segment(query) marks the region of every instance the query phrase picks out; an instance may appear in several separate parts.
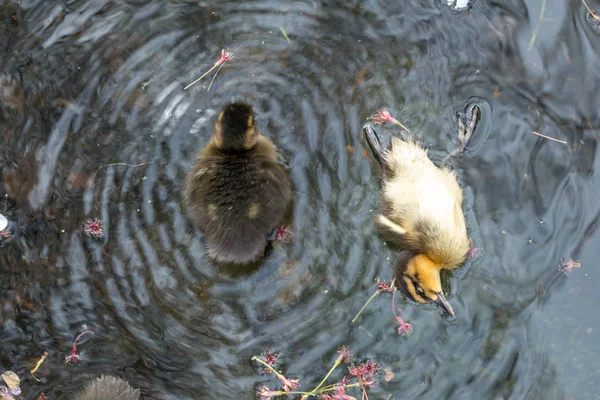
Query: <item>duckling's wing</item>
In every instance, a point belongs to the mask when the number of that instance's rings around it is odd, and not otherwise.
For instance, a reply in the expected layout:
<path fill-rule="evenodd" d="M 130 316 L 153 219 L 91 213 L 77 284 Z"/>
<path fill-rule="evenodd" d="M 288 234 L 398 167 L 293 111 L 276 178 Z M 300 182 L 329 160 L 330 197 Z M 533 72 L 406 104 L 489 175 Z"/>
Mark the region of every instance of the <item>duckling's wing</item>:
<path fill-rule="evenodd" d="M 450 268 L 457 266 L 463 262 L 468 248 L 468 241 L 462 206 L 462 191 L 451 171 L 437 169 L 430 161 L 420 158 L 421 154 L 409 148 L 405 148 L 400 151 L 396 150 L 396 155 L 401 154 L 412 156 L 409 160 L 392 160 L 400 172 L 384 184 L 382 195 L 382 209 L 387 221 L 380 218 L 379 222 L 389 233 L 396 233 L 396 241 L 405 248 L 421 253 L 426 254 L 437 262 Z"/>

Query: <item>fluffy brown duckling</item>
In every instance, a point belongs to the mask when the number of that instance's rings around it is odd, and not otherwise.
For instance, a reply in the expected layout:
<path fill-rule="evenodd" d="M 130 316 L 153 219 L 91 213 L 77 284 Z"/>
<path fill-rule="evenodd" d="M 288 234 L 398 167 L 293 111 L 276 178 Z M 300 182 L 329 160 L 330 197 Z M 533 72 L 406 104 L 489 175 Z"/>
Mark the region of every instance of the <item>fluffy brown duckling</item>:
<path fill-rule="evenodd" d="M 87 385 L 83 391 L 75 396 L 74 400 L 139 400 L 140 396 L 140 392 L 139 389 L 134 389 L 125 381 L 119 378 L 108 376 L 104 376 L 98 378 L 91 383 Z"/>
<path fill-rule="evenodd" d="M 437 168 L 429 158 L 426 150 L 407 133 L 399 136 L 384 135 L 373 124 L 366 124 L 363 129 L 368 142 L 383 169 L 383 181 L 380 200 L 381 210 L 376 221 L 389 240 L 403 247 L 406 251 L 398 262 L 396 280 L 399 287 L 411 299 L 420 303 L 436 303 L 453 317 L 454 312 L 443 292 L 440 274 L 442 269 L 454 270 L 463 264 L 470 248 L 465 219 L 462 209 L 463 193 L 454 173 L 445 167 Z M 469 123 L 469 132 L 463 133 L 464 125 L 459 123 L 461 128 L 460 139 L 462 152 L 468 143 L 475 123 Z"/>
<path fill-rule="evenodd" d="M 243 264 L 255 261 L 263 255 L 268 242 L 268 235 L 280 225 L 289 206 L 292 192 L 287 170 L 277 149 L 271 141 L 259 133 L 255 125 L 254 114 L 251 105 L 241 102 L 237 102 L 228 105 L 221 110 L 217 118 L 214 133 L 210 141 L 198 155 L 194 165 L 188 176 L 184 191 L 185 200 L 197 225 L 204 235 L 207 251 L 211 258 L 224 263 Z"/>

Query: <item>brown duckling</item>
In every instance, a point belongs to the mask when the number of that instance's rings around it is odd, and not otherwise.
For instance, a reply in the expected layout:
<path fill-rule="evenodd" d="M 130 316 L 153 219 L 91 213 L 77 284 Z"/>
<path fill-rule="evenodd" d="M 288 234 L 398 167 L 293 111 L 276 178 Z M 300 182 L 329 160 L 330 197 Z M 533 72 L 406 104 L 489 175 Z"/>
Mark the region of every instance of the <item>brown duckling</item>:
<path fill-rule="evenodd" d="M 390 134 L 385 137 L 371 124 L 366 124 L 363 129 L 368 142 L 383 169 L 383 181 L 380 200 L 381 210 L 376 222 L 389 239 L 404 248 L 406 252 L 400 259 L 397 266 L 397 284 L 408 297 L 420 303 L 435 303 L 439 305 L 453 317 L 455 313 L 443 293 L 440 273 L 442 269 L 455 269 L 463 264 L 470 248 L 465 219 L 462 209 L 463 194 L 454 173 L 445 167 L 437 168 L 429 158 L 426 150 L 405 132 L 401 138 Z M 469 124 L 469 133 L 460 132 L 461 150 L 465 149 L 475 124 Z"/>
<path fill-rule="evenodd" d="M 86 386 L 82 392 L 75 396 L 74 400 L 139 400 L 140 396 L 140 392 L 139 389 L 134 389 L 125 381 L 119 378 L 108 376 L 102 376 Z"/>
<path fill-rule="evenodd" d="M 282 223 L 291 199 L 291 185 L 285 165 L 281 161 L 279 152 L 271 141 L 259 133 L 255 125 L 253 108 L 247 103 L 237 102 L 228 105 L 222 109 L 217 118 L 214 133 L 210 141 L 198 155 L 195 163 L 187 178 L 184 193 L 186 203 L 199 229 L 203 232 L 208 254 L 217 261 L 236 264 L 245 264 L 255 261 L 263 255 L 268 243 L 268 235 Z"/>

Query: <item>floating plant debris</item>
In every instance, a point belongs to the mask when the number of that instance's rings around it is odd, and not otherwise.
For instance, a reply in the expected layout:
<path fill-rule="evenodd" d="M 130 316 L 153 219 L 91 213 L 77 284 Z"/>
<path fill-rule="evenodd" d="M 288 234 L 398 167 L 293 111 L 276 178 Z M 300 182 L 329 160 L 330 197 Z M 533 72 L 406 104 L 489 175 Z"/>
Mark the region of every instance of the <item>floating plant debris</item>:
<path fill-rule="evenodd" d="M 410 133 L 410 130 L 401 123 L 396 119 L 392 117 L 388 110 L 384 109 L 380 109 L 375 116 L 370 117 L 370 119 L 374 121 L 378 125 L 388 122 L 388 123 L 392 123 L 398 125 L 408 132 Z"/>
<path fill-rule="evenodd" d="M 101 223 L 98 219 L 89 219 L 85 224 L 84 231 L 88 237 L 89 236 L 90 236 L 94 238 L 98 238 L 102 237 L 103 233 L 103 227 Z"/>
<path fill-rule="evenodd" d="M 379 364 L 373 360 L 369 360 L 359 363 L 353 363 L 349 365 L 347 373 L 341 380 L 333 384 L 325 385 L 326 382 L 339 365 L 343 364 L 349 364 L 354 356 L 346 346 L 341 346 L 338 350 L 338 355 L 333 365 L 326 375 L 316 387 L 310 391 L 298 391 L 300 384 L 299 379 L 289 379 L 269 365 L 264 357 L 265 353 L 270 352 L 270 350 L 265 351 L 260 357 L 255 356 L 251 359 L 257 362 L 268 369 L 277 377 L 283 386 L 283 390 L 272 390 L 266 386 L 260 386 L 257 390 L 257 398 L 260 400 L 265 400 L 280 396 L 293 395 L 301 395 L 301 399 L 304 400 L 310 397 L 317 397 L 321 400 L 352 400 L 356 398 L 346 394 L 346 390 L 355 387 L 359 387 L 363 392 L 363 399 L 368 399 L 367 389 L 376 385 L 381 368 Z"/>
<path fill-rule="evenodd" d="M 223 49 L 220 57 L 210 69 L 194 81 L 185 87 L 184 90 L 186 90 L 195 84 L 202 79 L 212 71 L 219 66 L 219 68 L 212 79 L 207 91 L 209 90 L 217 75 L 220 70 L 225 62 L 233 60 L 233 55 L 240 47 L 232 52 L 228 52 Z"/>
<path fill-rule="evenodd" d="M 82 359 L 77 353 L 77 346 L 76 346 L 78 341 L 83 335 L 88 334 L 94 334 L 94 332 L 93 331 L 85 330 L 76 337 L 73 343 L 72 348 L 71 354 L 64 359 L 64 363 L 68 365 L 72 365 L 79 364 L 82 360 Z"/>

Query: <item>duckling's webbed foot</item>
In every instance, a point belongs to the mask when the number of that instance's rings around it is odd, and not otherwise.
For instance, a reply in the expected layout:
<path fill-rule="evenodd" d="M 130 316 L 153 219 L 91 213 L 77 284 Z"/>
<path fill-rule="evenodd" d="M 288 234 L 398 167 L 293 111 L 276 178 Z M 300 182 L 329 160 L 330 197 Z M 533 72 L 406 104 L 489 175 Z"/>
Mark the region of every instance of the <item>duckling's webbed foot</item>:
<path fill-rule="evenodd" d="M 459 138 L 461 151 L 465 150 L 469 143 L 480 115 L 480 110 L 477 104 L 471 104 L 467 109 L 465 116 L 468 125 L 466 128 L 464 123 L 460 117 L 458 117 L 459 131 Z"/>
<path fill-rule="evenodd" d="M 463 153 L 466 149 L 471 139 L 477 123 L 480 117 L 480 110 L 478 104 L 471 104 L 466 108 L 465 116 L 466 124 L 463 120 L 460 115 L 457 118 L 459 130 L 458 130 L 459 146 L 444 158 L 442 164 L 445 164 L 450 158 L 455 157 Z"/>

